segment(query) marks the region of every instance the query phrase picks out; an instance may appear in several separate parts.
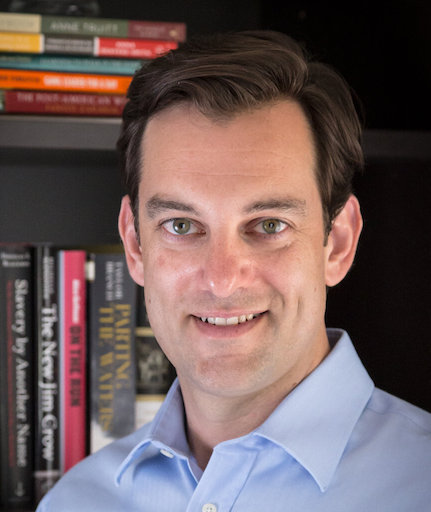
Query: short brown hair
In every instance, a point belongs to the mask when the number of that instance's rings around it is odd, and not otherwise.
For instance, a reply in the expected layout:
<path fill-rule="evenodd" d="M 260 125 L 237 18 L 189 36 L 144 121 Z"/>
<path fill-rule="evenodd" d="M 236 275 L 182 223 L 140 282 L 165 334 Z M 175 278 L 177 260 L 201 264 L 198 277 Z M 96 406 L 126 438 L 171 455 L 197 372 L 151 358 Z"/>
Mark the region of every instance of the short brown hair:
<path fill-rule="evenodd" d="M 316 149 L 317 179 L 321 197 L 326 234 L 330 231 L 333 220 L 344 205 L 352 191 L 352 180 L 354 173 L 363 168 L 363 155 L 360 142 L 361 136 L 361 127 L 349 87 L 341 76 L 327 65 L 312 60 L 296 41 L 283 34 L 271 31 L 247 31 L 199 37 L 166 54 L 146 64 L 135 74 L 128 92 L 128 101 L 124 109 L 122 130 L 118 142 L 121 160 L 123 181 L 130 198 L 136 224 L 138 216 L 138 192 L 140 179 L 142 138 L 148 120 L 160 111 L 178 103 L 189 102 L 207 116 L 228 117 L 284 98 L 293 100 L 300 104 L 310 124 Z"/>

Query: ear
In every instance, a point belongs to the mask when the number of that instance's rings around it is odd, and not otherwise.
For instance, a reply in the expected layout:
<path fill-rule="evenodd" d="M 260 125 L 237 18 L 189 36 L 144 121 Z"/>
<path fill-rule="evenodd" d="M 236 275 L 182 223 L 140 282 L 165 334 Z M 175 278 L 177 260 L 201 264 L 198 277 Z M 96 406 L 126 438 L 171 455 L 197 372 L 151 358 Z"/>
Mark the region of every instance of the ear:
<path fill-rule="evenodd" d="M 334 220 L 331 231 L 328 237 L 327 245 L 326 276 L 326 282 L 327 286 L 334 286 L 340 282 L 347 274 L 353 262 L 356 252 L 357 246 L 363 223 L 359 203 L 356 197 L 351 195 L 343 208 Z"/>
<path fill-rule="evenodd" d="M 122 200 L 118 223 L 119 232 L 123 243 L 126 259 L 130 274 L 137 284 L 144 287 L 144 273 L 141 249 L 135 227 L 135 221 L 130 202 L 129 196 L 124 196 Z"/>

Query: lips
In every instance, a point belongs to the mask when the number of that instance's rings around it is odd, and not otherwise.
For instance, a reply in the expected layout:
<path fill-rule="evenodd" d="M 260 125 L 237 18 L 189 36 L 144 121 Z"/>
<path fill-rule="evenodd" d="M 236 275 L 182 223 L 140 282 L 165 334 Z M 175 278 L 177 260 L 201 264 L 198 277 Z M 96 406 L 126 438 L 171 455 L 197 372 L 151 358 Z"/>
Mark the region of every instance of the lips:
<path fill-rule="evenodd" d="M 217 326 L 231 326 L 246 323 L 261 315 L 257 314 L 249 313 L 251 314 L 244 314 L 239 316 L 225 317 L 199 317 L 202 322 L 210 324 Z"/>

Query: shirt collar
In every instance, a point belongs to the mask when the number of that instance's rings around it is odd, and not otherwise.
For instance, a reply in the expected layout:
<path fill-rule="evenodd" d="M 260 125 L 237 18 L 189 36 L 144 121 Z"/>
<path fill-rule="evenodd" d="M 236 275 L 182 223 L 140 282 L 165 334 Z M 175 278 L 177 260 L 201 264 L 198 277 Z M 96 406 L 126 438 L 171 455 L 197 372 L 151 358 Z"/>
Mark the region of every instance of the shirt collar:
<path fill-rule="evenodd" d="M 328 329 L 328 336 L 333 349 L 320 365 L 290 393 L 267 420 L 256 430 L 254 434 L 264 437 L 281 446 L 303 466 L 312 476 L 322 491 L 326 490 L 339 462 L 354 428 L 369 400 L 374 388 L 374 384 L 362 364 L 347 333 L 341 330 Z"/>
<path fill-rule="evenodd" d="M 128 454 L 119 467 L 115 478 L 117 486 L 119 485 L 123 475 L 130 465 L 143 455 L 148 446 L 151 444 L 164 451 L 186 459 L 190 458 L 191 454 L 186 436 L 185 428 L 184 405 L 178 379 L 175 379 L 162 405 L 151 423 L 138 430 L 134 435 L 139 435 L 140 440 Z"/>
<path fill-rule="evenodd" d="M 318 367 L 287 396 L 266 421 L 251 434 L 265 438 L 282 447 L 288 454 L 296 459 L 312 476 L 322 491 L 326 490 L 334 473 L 353 430 L 372 393 L 374 385 L 362 364 L 347 333 L 341 330 L 328 329 L 328 336 L 333 349 Z M 136 459 L 140 458 L 150 444 L 173 453 L 182 458 L 187 459 L 191 457 L 184 426 L 184 407 L 178 380 L 175 380 L 163 404 L 149 427 L 144 427 L 143 436 L 126 457 L 118 469 L 116 480 L 118 486 L 125 471 Z"/>

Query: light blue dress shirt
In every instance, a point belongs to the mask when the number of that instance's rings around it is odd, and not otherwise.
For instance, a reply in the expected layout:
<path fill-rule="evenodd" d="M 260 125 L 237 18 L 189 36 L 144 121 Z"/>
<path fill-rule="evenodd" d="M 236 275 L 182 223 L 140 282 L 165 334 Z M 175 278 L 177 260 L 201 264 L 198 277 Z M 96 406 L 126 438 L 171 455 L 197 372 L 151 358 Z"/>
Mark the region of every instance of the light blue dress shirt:
<path fill-rule="evenodd" d="M 153 422 L 127 437 L 112 444 L 89 457 L 69 471 L 39 505 L 38 512 L 262 512 L 425 512 L 431 510 L 431 414 L 375 388 L 359 359 L 347 334 L 338 330 L 328 330 L 330 341 L 334 347 L 325 360 L 298 386 L 286 398 L 265 422 L 250 434 L 217 445 L 204 472 L 199 469 L 190 451 L 185 434 L 183 404 L 178 382 L 174 384 Z"/>

